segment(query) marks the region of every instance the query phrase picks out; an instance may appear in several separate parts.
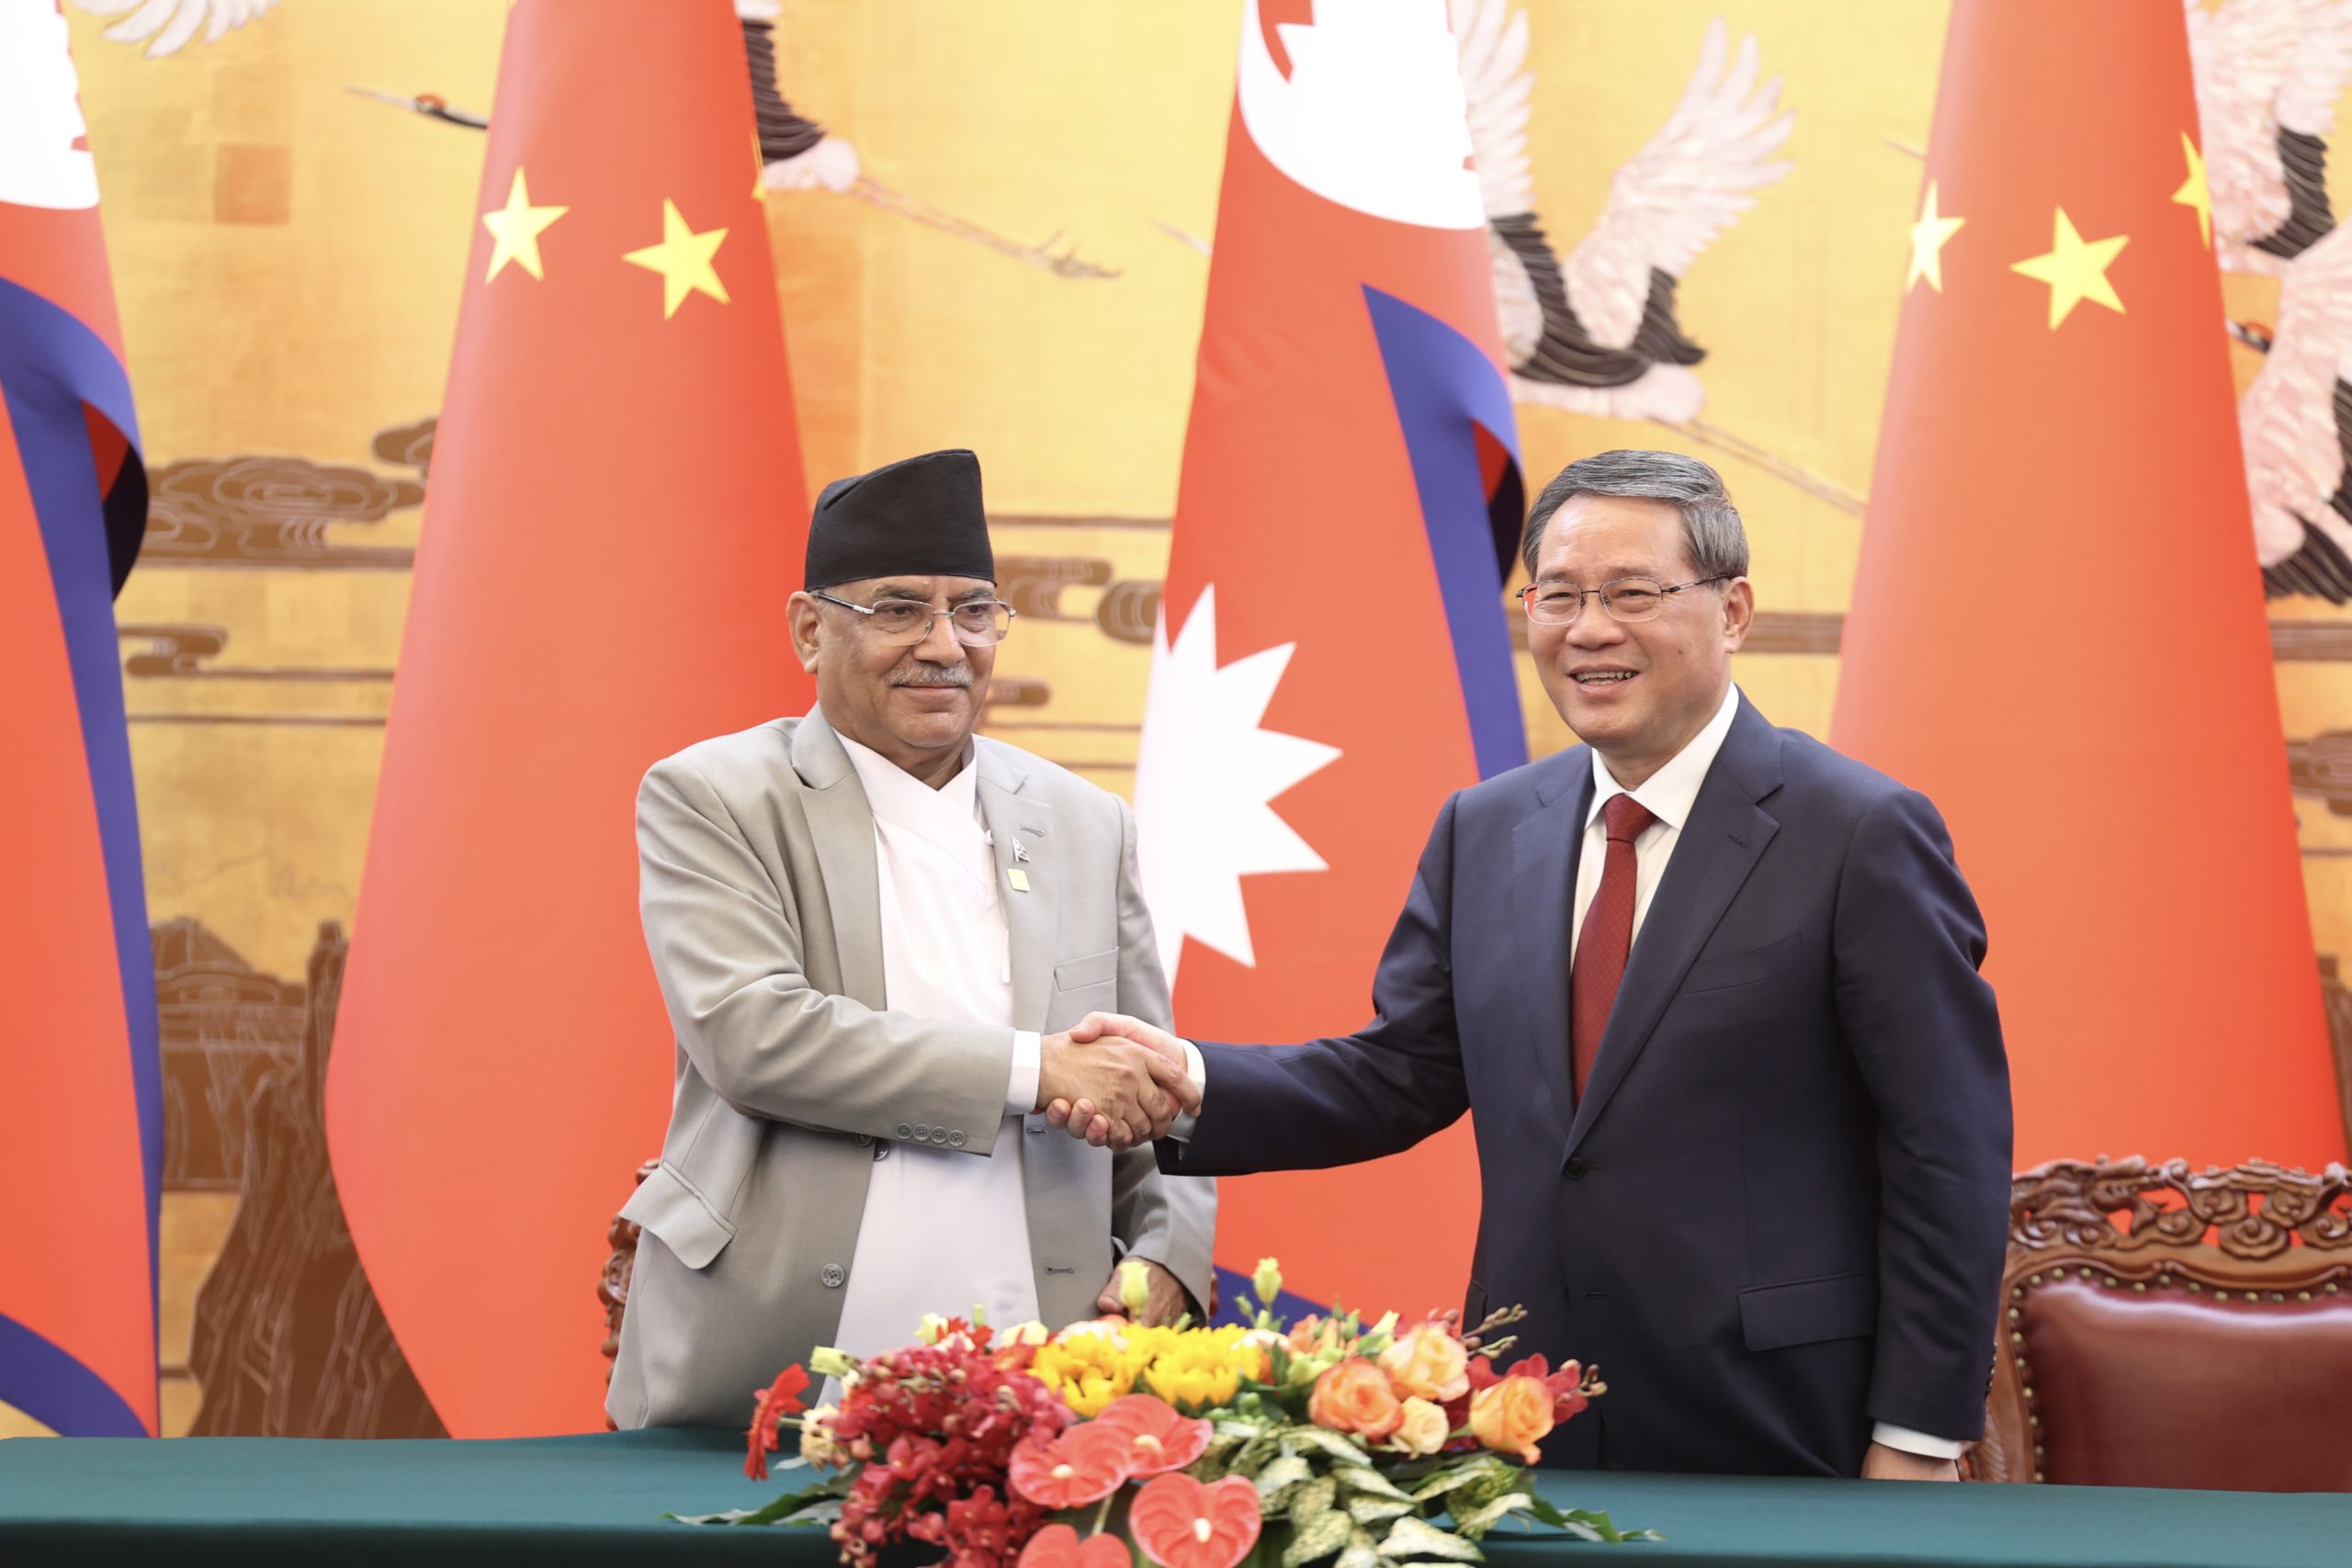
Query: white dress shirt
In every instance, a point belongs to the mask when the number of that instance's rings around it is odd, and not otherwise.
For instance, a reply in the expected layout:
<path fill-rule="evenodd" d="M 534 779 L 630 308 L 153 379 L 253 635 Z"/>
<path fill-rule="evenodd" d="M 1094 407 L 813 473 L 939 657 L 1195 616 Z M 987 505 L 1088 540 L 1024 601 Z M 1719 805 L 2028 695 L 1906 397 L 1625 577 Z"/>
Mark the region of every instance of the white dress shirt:
<path fill-rule="evenodd" d="M 912 1342 L 924 1314 L 967 1314 L 977 1306 L 1000 1327 L 1034 1320 L 1039 1314 L 1027 1221 L 1019 1119 L 1035 1105 L 1041 1042 L 1035 1032 L 1013 1031 L 1010 938 L 990 837 L 979 818 L 974 762 L 936 791 L 871 750 L 842 735 L 873 816 L 887 1008 L 929 1019 L 1005 1025 L 1015 1043 L 1004 1105 L 1010 1125 L 986 1156 L 896 1142 L 879 1143 L 842 1303 L 837 1348 L 860 1358 Z"/>
<path fill-rule="evenodd" d="M 1591 757 L 1595 790 L 1587 818 L 1574 894 L 1570 962 L 1605 869 L 1606 832 L 1601 811 L 1611 795 L 1629 794 L 1656 818 L 1635 839 L 1635 898 L 1631 939 L 1637 941 L 1643 922 L 1702 785 L 1736 716 L 1740 694 L 1734 684 L 1707 725 L 1679 752 L 1634 790 L 1626 790 L 1609 771 L 1596 749 Z M 1939 1460 L 1958 1457 L 1965 1444 L 1880 1421 L 1873 1427 L 1874 1442 Z M 1205 1089 L 1204 1062 L 1197 1050 L 1187 1042 L 1188 1062 L 1196 1086 Z M 1183 1116 L 1170 1136 L 1188 1137 L 1194 1119 Z"/>

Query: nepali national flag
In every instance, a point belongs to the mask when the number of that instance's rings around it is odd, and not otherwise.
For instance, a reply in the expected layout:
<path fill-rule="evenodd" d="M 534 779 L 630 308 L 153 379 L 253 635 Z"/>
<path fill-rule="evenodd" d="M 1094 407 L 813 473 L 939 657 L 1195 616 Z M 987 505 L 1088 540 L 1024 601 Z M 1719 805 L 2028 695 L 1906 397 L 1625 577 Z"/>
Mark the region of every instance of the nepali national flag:
<path fill-rule="evenodd" d="M 1523 499 L 1463 91 L 1443 0 L 1250 0 L 1246 6 L 1212 271 L 1136 781 L 1142 873 L 1182 1031 L 1196 1037 L 1280 1042 L 1346 1031 L 1365 1017 L 1373 971 L 1434 817 L 1448 793 L 1527 760 L 1502 589 L 1517 544 Z M 1406 1155 L 1356 1169 L 1267 1175 L 1222 1184 L 1219 1261 L 1245 1274 L 1261 1255 L 1279 1255 L 1293 1288 L 1310 1299 L 1416 1310 L 1460 1296 L 1479 1196 L 1468 1128 L 1459 1125 Z M 1370 1245 L 1346 1216 L 1371 1213 L 1408 1245 Z"/>
<path fill-rule="evenodd" d="M 153 1435 L 156 1429 L 155 1233 L 160 1207 L 163 1125 L 155 996 L 113 605 L 142 538 L 147 491 L 65 20 L 51 0 L 0 3 L 0 863 L 8 872 L 0 916 L 0 1146 L 39 1191 L 10 1207 L 6 1266 L 0 1266 L 0 1399 L 65 1435 Z"/>
<path fill-rule="evenodd" d="M 669 1107 L 673 1037 L 638 926 L 633 811 L 637 786 L 651 763 L 697 740 L 803 710 L 811 694 L 784 632 L 784 601 L 799 583 L 808 513 L 759 171 L 743 36 L 728 0 L 520 0 L 510 14 L 452 367 L 439 431 L 325 1100 L 329 1152 L 355 1243 L 393 1332 L 436 1411 L 457 1437 L 514 1436 L 601 1428 L 605 1372 L 591 1303 L 633 1170 L 659 1149 Z"/>

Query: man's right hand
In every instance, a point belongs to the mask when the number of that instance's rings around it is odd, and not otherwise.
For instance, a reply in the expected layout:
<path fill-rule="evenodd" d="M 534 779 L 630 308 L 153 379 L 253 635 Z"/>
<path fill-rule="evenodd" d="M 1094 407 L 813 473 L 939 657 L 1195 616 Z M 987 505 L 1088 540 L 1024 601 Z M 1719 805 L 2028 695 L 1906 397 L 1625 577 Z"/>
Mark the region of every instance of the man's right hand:
<path fill-rule="evenodd" d="M 1182 1041 L 1173 1034 L 1128 1015 L 1091 1013 L 1065 1036 L 1079 1046 L 1103 1049 L 1125 1046 L 1144 1048 L 1155 1060 L 1154 1079 L 1179 1099 L 1178 1110 L 1195 1114 L 1200 1107 L 1199 1089 L 1191 1079 L 1188 1055 Z M 1098 1105 L 1082 1097 L 1060 1097 L 1043 1091 L 1041 1079 L 1041 1100 L 1050 1123 L 1098 1145 L 1116 1139 L 1111 1117 Z M 1150 1131 L 1153 1139 L 1167 1135 L 1168 1126 L 1161 1123 Z"/>
<path fill-rule="evenodd" d="M 1084 1032 L 1073 1031 L 1046 1036 L 1041 1043 L 1037 1110 L 1063 1111 L 1054 1121 L 1094 1145 L 1124 1149 L 1164 1136 L 1178 1112 L 1197 1111 L 1200 1098 L 1187 1073 L 1181 1045 L 1176 1048 L 1174 1062 L 1151 1046 L 1119 1038 L 1097 1039 L 1105 1030 Z M 1068 1107 L 1086 1107 L 1085 1117 L 1074 1121 Z"/>

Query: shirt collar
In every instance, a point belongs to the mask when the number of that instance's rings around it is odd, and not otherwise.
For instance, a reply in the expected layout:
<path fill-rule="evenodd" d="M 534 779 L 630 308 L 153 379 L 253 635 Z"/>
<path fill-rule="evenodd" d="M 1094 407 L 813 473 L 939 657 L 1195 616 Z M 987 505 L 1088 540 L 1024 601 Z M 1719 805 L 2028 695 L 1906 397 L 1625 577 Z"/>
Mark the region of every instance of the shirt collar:
<path fill-rule="evenodd" d="M 1597 749 L 1591 755 L 1595 788 L 1586 824 L 1589 828 L 1612 795 L 1629 794 L 1660 821 L 1679 831 L 1695 804 L 1696 797 L 1736 715 L 1740 694 L 1735 682 L 1712 719 L 1685 747 L 1634 790 L 1627 791 L 1611 773 Z"/>
<path fill-rule="evenodd" d="M 978 821 L 977 778 L 977 745 L 955 777 L 935 790 L 886 758 L 835 729 L 836 733 L 858 776 L 871 812 L 877 819 L 930 835 L 966 832 Z"/>

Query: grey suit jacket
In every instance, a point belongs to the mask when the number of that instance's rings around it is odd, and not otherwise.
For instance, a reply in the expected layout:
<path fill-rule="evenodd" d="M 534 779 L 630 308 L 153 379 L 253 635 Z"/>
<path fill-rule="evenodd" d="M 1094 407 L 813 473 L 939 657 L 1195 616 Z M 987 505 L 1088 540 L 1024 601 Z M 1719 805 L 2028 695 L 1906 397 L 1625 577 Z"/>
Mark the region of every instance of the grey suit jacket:
<path fill-rule="evenodd" d="M 654 766 L 638 799 L 641 920 L 676 1038 L 674 1107 L 659 1167 L 621 1212 L 644 1227 L 606 1407 L 619 1427 L 741 1424 L 755 1390 L 835 1336 L 874 1161 L 911 1138 L 987 1157 L 1004 1122 L 1013 1030 L 886 1011 L 873 817 L 838 735 L 816 712 L 700 743 Z M 1004 872 L 1019 837 L 1030 891 L 1006 891 L 1016 1026 L 1046 1032 L 1069 1028 L 1091 1010 L 1121 1010 L 1165 1024 L 1169 998 L 1136 871 L 1132 817 L 1118 798 L 1040 758 L 978 739 L 978 799 Z M 1026 1212 L 1042 1318 L 1054 1326 L 1090 1315 L 1119 1247 L 1166 1265 L 1201 1303 L 1210 1299 L 1214 1182 L 1160 1175 L 1148 1148 L 1115 1155 L 1072 1139 L 1034 1113 L 1023 1122 Z"/>

